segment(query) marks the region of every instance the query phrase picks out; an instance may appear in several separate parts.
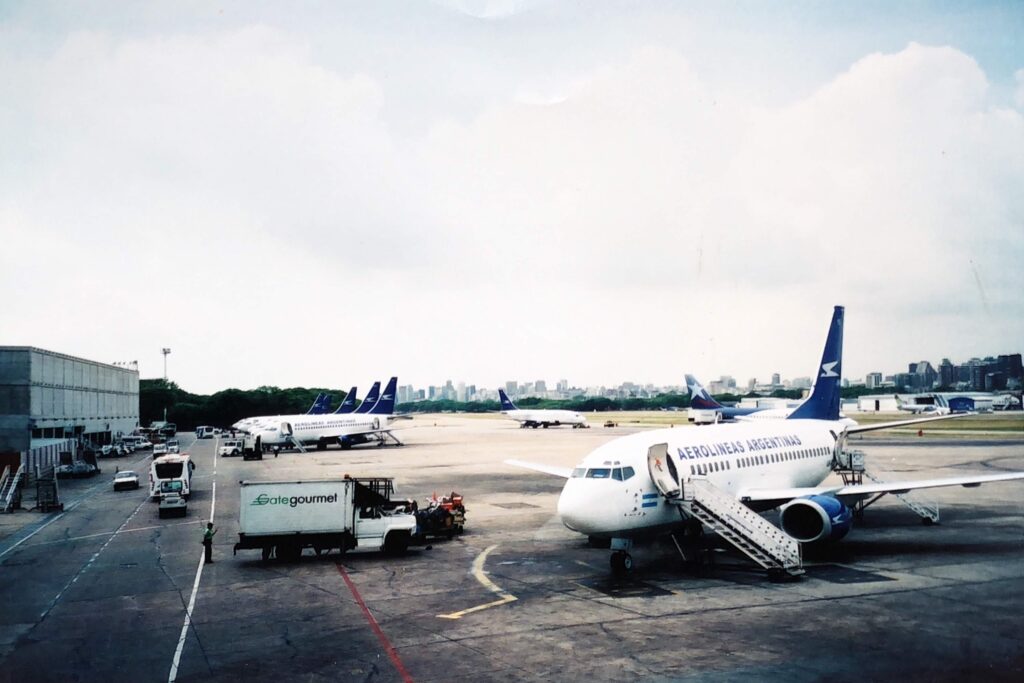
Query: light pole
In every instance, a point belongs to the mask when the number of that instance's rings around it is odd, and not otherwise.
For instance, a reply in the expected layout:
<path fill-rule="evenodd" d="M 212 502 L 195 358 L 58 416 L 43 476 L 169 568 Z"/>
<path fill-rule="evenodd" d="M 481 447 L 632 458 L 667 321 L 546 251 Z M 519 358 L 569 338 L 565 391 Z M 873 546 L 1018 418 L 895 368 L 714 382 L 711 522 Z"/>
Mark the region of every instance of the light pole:
<path fill-rule="evenodd" d="M 164 377 L 165 383 L 167 380 L 167 357 L 169 353 L 170 355 L 171 349 L 169 348 L 162 348 L 162 352 L 164 359 Z"/>

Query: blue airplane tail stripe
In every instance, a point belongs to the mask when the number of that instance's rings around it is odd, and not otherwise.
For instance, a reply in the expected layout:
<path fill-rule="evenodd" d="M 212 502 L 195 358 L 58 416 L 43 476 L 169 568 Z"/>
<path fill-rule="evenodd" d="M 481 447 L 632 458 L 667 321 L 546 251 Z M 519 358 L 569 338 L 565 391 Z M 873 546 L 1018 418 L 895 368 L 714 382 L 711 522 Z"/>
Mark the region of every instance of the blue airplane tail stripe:
<path fill-rule="evenodd" d="M 368 414 L 383 415 L 393 415 L 396 402 L 397 382 L 397 377 L 392 377 L 385 388 L 379 399 L 370 410 Z"/>
<path fill-rule="evenodd" d="M 503 389 L 499 388 L 498 391 L 501 404 L 501 411 L 508 411 L 517 410 L 517 408 L 508 396 Z"/>
<path fill-rule="evenodd" d="M 353 386 L 346 394 L 343 401 L 335 412 L 335 414 L 345 414 L 352 413 L 355 409 L 357 397 L 357 387 Z"/>
<path fill-rule="evenodd" d="M 819 368 L 811 394 L 805 402 L 790 415 L 788 419 L 838 420 L 840 412 L 844 314 L 845 310 L 843 306 L 835 306 Z"/>
<path fill-rule="evenodd" d="M 310 408 L 308 409 L 307 414 L 318 414 L 321 409 L 323 404 L 324 394 L 323 392 L 318 393 L 318 394 Z"/>
<path fill-rule="evenodd" d="M 368 413 L 378 401 L 380 388 L 380 381 L 374 383 L 364 399 L 357 409 L 353 412 L 360 414 Z"/>

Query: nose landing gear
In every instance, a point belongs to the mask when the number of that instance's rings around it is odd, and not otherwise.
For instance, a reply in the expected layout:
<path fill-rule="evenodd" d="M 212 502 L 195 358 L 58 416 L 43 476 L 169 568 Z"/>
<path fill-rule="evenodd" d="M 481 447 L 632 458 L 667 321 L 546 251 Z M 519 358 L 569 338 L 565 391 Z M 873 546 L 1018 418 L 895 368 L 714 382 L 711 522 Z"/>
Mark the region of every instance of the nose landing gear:
<path fill-rule="evenodd" d="M 617 576 L 624 576 L 630 573 L 633 568 L 633 560 L 630 554 L 624 551 L 615 551 L 610 557 L 610 563 L 613 574 Z"/>

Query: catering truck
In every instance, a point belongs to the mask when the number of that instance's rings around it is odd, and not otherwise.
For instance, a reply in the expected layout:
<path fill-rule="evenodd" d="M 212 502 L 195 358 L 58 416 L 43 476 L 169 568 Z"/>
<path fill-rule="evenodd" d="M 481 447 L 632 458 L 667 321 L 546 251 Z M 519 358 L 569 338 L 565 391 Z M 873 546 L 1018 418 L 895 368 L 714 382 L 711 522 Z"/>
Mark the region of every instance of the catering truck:
<path fill-rule="evenodd" d="M 344 478 L 338 479 L 260 482 L 243 480 L 240 484 L 239 541 L 234 545 L 235 554 L 240 549 L 261 549 L 264 561 L 273 557 L 286 561 L 297 561 L 305 548 L 311 548 L 318 554 L 336 548 L 342 553 L 355 548 L 380 550 L 397 555 L 405 551 L 416 528 L 416 518 L 409 508 L 407 501 L 393 501 L 394 486 L 391 478 Z"/>

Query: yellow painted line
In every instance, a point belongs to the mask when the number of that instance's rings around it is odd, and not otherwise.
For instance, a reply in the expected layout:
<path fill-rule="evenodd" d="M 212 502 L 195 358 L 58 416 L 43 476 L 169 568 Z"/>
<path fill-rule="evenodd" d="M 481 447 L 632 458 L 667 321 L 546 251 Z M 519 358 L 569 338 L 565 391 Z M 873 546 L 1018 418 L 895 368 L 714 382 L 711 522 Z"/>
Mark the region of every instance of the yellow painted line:
<path fill-rule="evenodd" d="M 472 574 L 482 585 L 490 591 L 500 596 L 499 600 L 476 606 L 453 613 L 437 615 L 438 618 L 453 619 L 458 619 L 467 614 L 516 601 L 517 597 L 503 590 L 487 577 L 483 568 L 487 557 L 498 545 L 492 545 L 475 558 L 472 568 Z"/>

